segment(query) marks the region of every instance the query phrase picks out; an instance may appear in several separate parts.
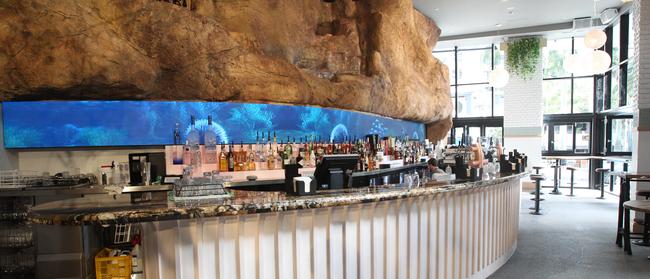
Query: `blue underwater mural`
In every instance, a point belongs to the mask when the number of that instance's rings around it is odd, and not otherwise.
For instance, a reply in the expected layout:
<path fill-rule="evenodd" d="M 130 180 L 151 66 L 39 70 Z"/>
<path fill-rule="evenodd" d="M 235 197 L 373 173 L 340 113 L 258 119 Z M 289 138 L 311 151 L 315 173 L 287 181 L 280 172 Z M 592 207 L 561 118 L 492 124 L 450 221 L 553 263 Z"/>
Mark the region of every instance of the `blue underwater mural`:
<path fill-rule="evenodd" d="M 196 118 L 195 124 L 201 132 L 208 128 L 208 115 L 212 116 L 213 122 L 212 128 L 218 136 L 218 141 L 225 143 L 255 143 L 258 131 L 267 135 L 268 131 L 277 133 L 278 142 L 285 141 L 289 137 L 299 140 L 308 137 L 314 137 L 323 141 L 339 142 L 348 139 L 361 138 L 368 134 L 378 134 L 382 136 L 395 136 L 414 139 L 424 139 L 424 125 L 420 123 L 393 119 L 374 115 L 343 110 L 303 106 L 222 102 L 141 101 L 35 101 L 31 102 L 3 102 L 4 142 L 6 148 L 80 147 L 95 146 L 123 146 L 166 145 L 173 144 L 173 136 L 176 123 L 180 123 L 181 142 L 185 142 L 185 136 L 189 130 L 191 115 Z"/>

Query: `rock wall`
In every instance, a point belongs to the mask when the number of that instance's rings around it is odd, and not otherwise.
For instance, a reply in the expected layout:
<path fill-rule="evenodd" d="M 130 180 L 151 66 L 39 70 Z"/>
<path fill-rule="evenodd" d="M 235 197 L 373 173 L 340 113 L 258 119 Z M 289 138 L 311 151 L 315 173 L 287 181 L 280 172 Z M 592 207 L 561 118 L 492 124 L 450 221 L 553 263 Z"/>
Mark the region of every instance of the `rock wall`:
<path fill-rule="evenodd" d="M 444 137 L 451 126 L 452 105 L 450 99 L 447 67 L 430 55 L 441 31 L 434 23 L 414 9 L 411 0 L 342 0 L 330 1 L 306 0 L 193 0 L 189 9 L 162 1 L 146 0 L 85 1 L 65 0 L 4 0 L 0 5 L 0 100 L 63 99 L 110 99 L 189 100 L 264 102 L 313 105 L 362 111 L 428 123 L 428 137 L 433 140 Z"/>

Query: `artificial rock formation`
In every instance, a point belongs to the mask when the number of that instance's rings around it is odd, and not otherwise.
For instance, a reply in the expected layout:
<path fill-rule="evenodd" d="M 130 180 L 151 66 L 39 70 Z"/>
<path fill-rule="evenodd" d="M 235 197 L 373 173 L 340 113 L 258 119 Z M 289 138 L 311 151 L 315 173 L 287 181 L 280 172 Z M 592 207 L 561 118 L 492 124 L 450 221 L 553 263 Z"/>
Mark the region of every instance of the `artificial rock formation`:
<path fill-rule="evenodd" d="M 7 0 L 0 3 L 0 100 L 49 99 L 115 99 L 192 100 L 262 102 L 314 105 L 362 111 L 428 123 L 427 134 L 433 140 L 444 137 L 451 126 L 452 105 L 450 100 L 447 68 L 430 54 L 441 32 L 433 21 L 414 10 L 411 0 L 342 0 L 330 1 L 304 0 L 192 0 L 189 9 L 163 1 L 146 0 L 92 1 L 58 0 Z"/>

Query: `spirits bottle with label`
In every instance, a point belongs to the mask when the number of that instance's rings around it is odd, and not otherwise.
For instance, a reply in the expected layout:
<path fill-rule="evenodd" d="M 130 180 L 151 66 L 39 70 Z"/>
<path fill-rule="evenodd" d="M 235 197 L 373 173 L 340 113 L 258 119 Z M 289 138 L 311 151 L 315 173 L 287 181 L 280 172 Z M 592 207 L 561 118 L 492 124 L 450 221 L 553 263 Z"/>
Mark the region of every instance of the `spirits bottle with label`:
<path fill-rule="evenodd" d="M 222 142 L 221 147 L 221 153 L 219 159 L 219 168 L 220 172 L 227 172 L 228 170 L 228 159 L 224 144 Z"/>
<path fill-rule="evenodd" d="M 205 164 L 213 164 L 217 163 L 217 136 L 213 128 L 212 123 L 212 118 L 209 114 L 208 119 L 208 124 L 204 133 L 205 158 Z"/>

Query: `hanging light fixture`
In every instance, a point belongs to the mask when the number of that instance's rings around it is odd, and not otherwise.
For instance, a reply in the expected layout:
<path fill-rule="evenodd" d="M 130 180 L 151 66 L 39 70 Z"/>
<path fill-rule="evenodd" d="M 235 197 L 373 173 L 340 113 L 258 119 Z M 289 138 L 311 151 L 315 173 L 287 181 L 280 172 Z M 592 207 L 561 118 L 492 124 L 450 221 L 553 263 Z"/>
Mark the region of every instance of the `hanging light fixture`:
<path fill-rule="evenodd" d="M 601 74 L 607 71 L 611 65 L 611 56 L 606 52 L 598 49 L 603 47 L 607 40 L 607 36 L 603 30 L 599 28 L 596 28 L 586 33 L 584 39 L 584 44 L 589 50 L 576 54 L 571 54 L 564 59 L 564 69 L 568 72 L 577 75 L 590 75 Z M 594 3 L 594 13 L 596 13 L 596 0 Z"/>
<path fill-rule="evenodd" d="M 594 29 L 588 32 L 587 32 L 584 38 L 584 43 L 586 47 L 592 49 L 596 49 L 600 48 L 604 46 L 607 40 L 607 36 L 603 30 L 599 29 Z"/>
<path fill-rule="evenodd" d="M 495 88 L 501 88 L 505 86 L 508 82 L 510 77 L 509 73 L 504 69 L 502 68 L 496 68 L 489 73 L 489 85 Z"/>
<path fill-rule="evenodd" d="M 611 64 L 611 56 L 607 53 L 601 50 L 597 50 L 592 53 L 592 65 L 591 63 L 592 70 L 592 74 L 600 74 L 604 73 L 610 68 Z"/>

